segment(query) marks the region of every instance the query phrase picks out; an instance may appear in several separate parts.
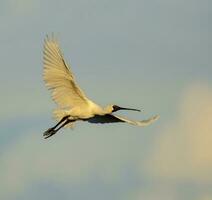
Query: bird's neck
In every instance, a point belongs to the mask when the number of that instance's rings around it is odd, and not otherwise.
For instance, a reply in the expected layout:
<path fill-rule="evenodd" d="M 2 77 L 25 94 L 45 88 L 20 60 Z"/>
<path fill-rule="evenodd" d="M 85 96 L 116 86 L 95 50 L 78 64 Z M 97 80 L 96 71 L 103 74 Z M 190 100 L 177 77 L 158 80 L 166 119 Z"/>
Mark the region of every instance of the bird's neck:
<path fill-rule="evenodd" d="M 112 110 L 110 106 L 105 106 L 107 107 L 103 108 L 103 111 L 104 115 L 107 114 L 111 114 L 112 112 Z"/>
<path fill-rule="evenodd" d="M 102 108 L 104 107 L 102 107 L 95 103 L 91 101 L 90 102 L 90 106 L 93 111 L 94 114 L 97 115 L 103 115 L 111 113 L 108 107 L 109 106 Z"/>

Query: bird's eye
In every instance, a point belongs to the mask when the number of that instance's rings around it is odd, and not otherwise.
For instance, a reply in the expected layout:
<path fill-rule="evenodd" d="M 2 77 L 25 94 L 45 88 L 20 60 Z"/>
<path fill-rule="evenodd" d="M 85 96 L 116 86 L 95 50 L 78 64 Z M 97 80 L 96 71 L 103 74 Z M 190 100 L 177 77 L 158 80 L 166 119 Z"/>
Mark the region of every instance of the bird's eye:
<path fill-rule="evenodd" d="M 111 106 L 114 108 L 112 109 L 117 109 L 118 106 L 116 105 Z"/>
<path fill-rule="evenodd" d="M 113 112 L 118 111 L 120 107 L 116 105 L 111 106 L 113 107 Z"/>

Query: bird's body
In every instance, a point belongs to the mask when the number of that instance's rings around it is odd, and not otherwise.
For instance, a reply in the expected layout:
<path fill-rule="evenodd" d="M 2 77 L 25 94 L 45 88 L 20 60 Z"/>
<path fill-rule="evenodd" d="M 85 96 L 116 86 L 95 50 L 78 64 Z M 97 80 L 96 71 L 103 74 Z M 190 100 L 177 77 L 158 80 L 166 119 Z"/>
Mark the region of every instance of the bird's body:
<path fill-rule="evenodd" d="M 70 109 L 64 109 L 65 113 L 68 115 L 70 115 L 70 119 L 79 119 L 84 120 L 88 118 L 94 117 L 96 115 L 104 115 L 109 113 L 109 110 L 103 108 L 96 104 L 91 101 L 89 101 L 88 100 L 87 105 L 77 106 Z"/>
<path fill-rule="evenodd" d="M 51 38 L 47 37 L 44 44 L 44 80 L 47 86 L 52 92 L 52 96 L 53 100 L 57 103 L 58 107 L 53 113 L 57 121 L 59 121 L 55 126 L 47 130 L 44 134 L 45 138 L 49 137 L 56 133 L 60 128 L 65 127 L 73 127 L 74 122 L 81 120 L 83 121 L 87 121 L 91 123 L 105 123 L 122 122 L 126 122 L 131 124 L 140 126 L 144 126 L 148 125 L 158 119 L 158 116 L 155 116 L 147 120 L 139 121 L 135 121 L 129 120 L 119 116 L 114 115 L 111 113 L 121 110 L 128 110 L 141 111 L 137 109 L 126 108 L 120 107 L 116 105 L 109 105 L 104 108 L 95 103 L 87 97 L 77 84 L 71 71 L 64 59 L 57 40 L 53 37 Z"/>

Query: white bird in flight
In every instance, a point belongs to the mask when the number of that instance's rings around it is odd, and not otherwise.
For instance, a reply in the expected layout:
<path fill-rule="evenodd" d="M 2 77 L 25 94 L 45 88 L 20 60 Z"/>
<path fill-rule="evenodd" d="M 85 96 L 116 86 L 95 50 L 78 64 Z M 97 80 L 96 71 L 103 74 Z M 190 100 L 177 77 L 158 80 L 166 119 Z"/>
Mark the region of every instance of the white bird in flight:
<path fill-rule="evenodd" d="M 86 121 L 92 123 L 104 123 L 125 122 L 133 125 L 142 126 L 147 126 L 155 121 L 160 117 L 157 115 L 152 117 L 146 120 L 138 121 L 129 120 L 119 116 L 112 114 L 115 112 L 121 110 L 126 110 L 141 111 L 137 109 L 126 108 L 115 105 L 109 105 L 103 108 L 89 99 L 76 83 L 74 76 L 65 60 L 61 51 L 59 45 L 58 41 L 53 37 L 49 37 L 47 36 L 44 43 L 44 57 L 43 55 L 44 63 L 44 72 L 43 74 L 46 85 L 51 91 L 52 96 L 53 100 L 57 103 L 58 107 L 57 109 L 53 111 L 53 114 L 58 123 L 53 127 L 44 132 L 43 135 L 45 139 L 50 137 L 63 127 L 73 127 L 74 122 L 79 121 Z"/>

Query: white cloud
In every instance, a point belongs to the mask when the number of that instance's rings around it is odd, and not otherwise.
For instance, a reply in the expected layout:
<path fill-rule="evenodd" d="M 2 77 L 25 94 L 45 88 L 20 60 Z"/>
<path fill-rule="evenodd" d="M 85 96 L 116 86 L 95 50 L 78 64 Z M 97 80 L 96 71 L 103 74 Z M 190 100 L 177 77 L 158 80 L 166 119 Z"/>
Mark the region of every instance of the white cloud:
<path fill-rule="evenodd" d="M 207 183 L 212 181 L 212 133 L 212 91 L 210 87 L 201 84 L 190 87 L 186 90 L 180 103 L 179 115 L 175 121 L 170 124 L 165 125 L 165 128 L 155 135 L 156 143 L 151 145 L 150 149 L 154 148 L 148 158 L 141 154 L 142 150 L 141 143 L 136 143 L 138 138 L 121 130 L 119 125 L 102 129 L 99 127 L 99 133 L 90 131 L 88 125 L 80 127 L 80 135 L 77 128 L 64 137 L 58 134 L 53 138 L 49 140 L 42 139 L 40 133 L 38 134 L 34 131 L 28 131 L 34 134 L 29 134 L 20 138 L 14 145 L 11 145 L 0 154 L 0 188 L 4 191 L 0 193 L 0 199 L 7 199 L 7 196 L 16 195 L 26 190 L 33 182 L 37 182 L 45 180 L 60 182 L 65 184 L 86 182 L 95 175 L 105 182 L 113 184 L 122 176 L 121 171 L 125 165 L 133 165 L 135 171 L 142 168 L 142 173 L 147 172 L 146 178 L 154 176 L 154 181 L 149 184 L 137 191 L 127 191 L 132 194 L 126 195 L 126 199 L 138 200 L 143 199 L 152 200 L 157 199 L 168 199 L 177 200 L 180 195 L 176 184 L 172 184 L 173 180 L 179 183 L 189 180 L 200 183 L 202 182 Z M 210 199 L 210 193 L 207 189 L 201 192 L 201 187 L 198 196 L 200 200 Z M 138 163 L 143 163 L 141 168 Z M 138 176 L 138 180 L 143 178 Z M 100 130 L 104 130 L 102 134 Z"/>
<path fill-rule="evenodd" d="M 212 194 L 206 194 L 202 196 L 198 199 L 201 200 L 211 200 L 212 198 Z"/>
<path fill-rule="evenodd" d="M 110 133 L 104 138 L 95 134 L 76 134 L 77 131 L 74 132 L 70 130 L 72 136 L 68 137 L 56 136 L 49 140 L 44 140 L 41 134 L 30 134 L 26 137 L 21 137 L 15 144 L 8 147 L 0 156 L 0 189 L 1 187 L 0 199 L 10 199 L 14 195 L 20 194 L 25 191 L 33 182 L 37 182 L 45 180 L 59 182 L 67 184 L 72 183 L 76 184 L 88 181 L 94 174 L 104 182 L 109 183 L 114 183 L 118 177 L 120 177 L 121 170 L 127 161 L 129 162 L 130 153 L 126 147 L 129 142 L 124 136 L 118 140 L 111 141 L 112 135 L 115 133 Z M 120 137 L 118 135 L 112 138 Z M 119 141 L 121 145 L 119 147 Z"/>
<path fill-rule="evenodd" d="M 168 124 L 157 139 L 154 150 L 147 163 L 147 171 L 152 175 L 166 179 L 172 179 L 180 181 L 187 180 L 195 180 L 199 182 L 203 181 L 205 182 L 212 181 L 212 90 L 209 86 L 201 84 L 196 84 L 185 91 L 179 110 L 179 116 L 172 124 Z"/>

